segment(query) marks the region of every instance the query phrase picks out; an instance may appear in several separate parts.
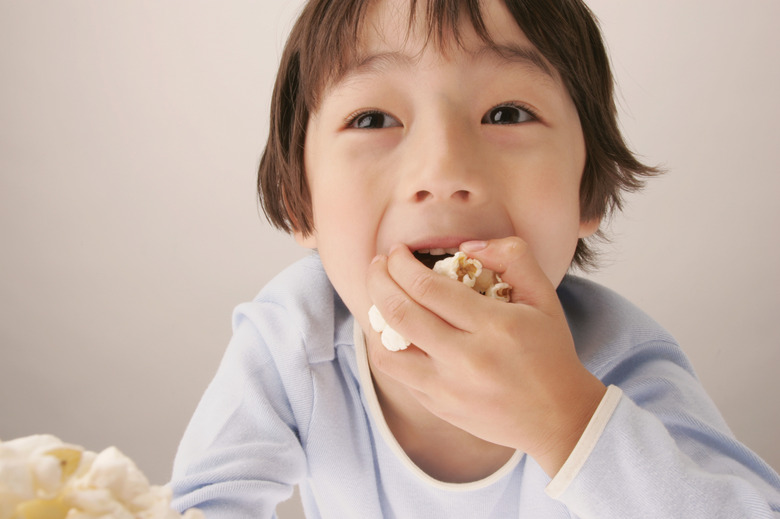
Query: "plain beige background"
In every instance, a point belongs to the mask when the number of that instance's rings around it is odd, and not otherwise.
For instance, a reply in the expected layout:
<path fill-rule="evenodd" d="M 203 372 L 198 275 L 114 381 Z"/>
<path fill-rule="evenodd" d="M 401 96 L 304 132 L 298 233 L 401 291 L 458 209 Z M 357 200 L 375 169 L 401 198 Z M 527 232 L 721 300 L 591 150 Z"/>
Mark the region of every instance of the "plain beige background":
<path fill-rule="evenodd" d="M 257 212 L 253 179 L 267 129 L 268 102 L 279 55 L 299 1 L 0 0 L 0 212 L 0 439 L 46 432 L 97 451 L 114 444 L 131 456 L 156 484 L 166 482 L 178 440 L 229 339 L 231 307 L 250 298 L 282 267 L 306 253 L 289 238 L 271 230 Z M 670 172 L 650 185 L 613 224 L 614 244 L 604 247 L 605 265 L 595 278 L 629 296 L 677 336 L 736 435 L 778 470 L 780 330 L 779 157 L 780 3 L 769 0 L 661 0 L 642 2 L 595 0 L 590 4 L 602 21 L 620 88 L 621 121 L 631 144 L 648 162 L 663 164 Z M 296 517 L 294 506 L 283 517 Z"/>

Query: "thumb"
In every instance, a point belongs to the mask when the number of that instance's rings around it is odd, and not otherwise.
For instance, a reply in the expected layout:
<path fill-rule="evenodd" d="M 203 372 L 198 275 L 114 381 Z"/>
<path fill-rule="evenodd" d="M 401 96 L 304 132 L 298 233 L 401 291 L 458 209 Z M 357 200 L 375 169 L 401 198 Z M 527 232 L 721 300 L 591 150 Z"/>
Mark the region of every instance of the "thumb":
<path fill-rule="evenodd" d="M 511 303 L 522 303 L 541 308 L 548 308 L 551 304 L 557 306 L 558 302 L 555 288 L 540 266 L 528 244 L 517 236 L 484 241 L 473 241 L 461 243 L 460 250 L 472 258 L 479 260 L 483 266 L 499 274 L 503 281 L 512 286 Z"/>

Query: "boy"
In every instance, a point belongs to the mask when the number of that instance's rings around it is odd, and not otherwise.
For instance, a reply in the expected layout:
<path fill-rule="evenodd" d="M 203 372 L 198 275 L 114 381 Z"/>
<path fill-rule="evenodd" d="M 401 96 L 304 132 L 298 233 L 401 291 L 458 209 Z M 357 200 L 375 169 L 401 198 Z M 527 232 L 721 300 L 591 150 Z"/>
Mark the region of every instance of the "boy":
<path fill-rule="evenodd" d="M 733 438 L 671 337 L 626 301 L 596 285 L 566 275 L 571 263 L 586 267 L 594 259 L 588 241 L 611 210 L 620 208 L 620 192 L 640 188 L 642 177 L 656 173 L 629 153 L 617 127 L 608 62 L 594 18 L 580 1 L 344 1 L 310 1 L 290 35 L 274 94 L 271 133 L 260 167 L 259 189 L 269 219 L 318 252 L 279 275 L 253 302 L 237 308 L 233 338 L 218 373 L 197 410 L 177 456 L 173 482 L 179 508 L 198 506 L 210 517 L 268 517 L 299 483 L 307 515 L 315 517 L 497 517 L 770 517 L 780 511 L 780 477 Z M 513 286 L 510 304 L 489 299 L 428 269 L 423 263 L 456 249 L 467 253 Z M 386 351 L 368 320 L 371 305 L 413 345 L 399 352 Z"/>

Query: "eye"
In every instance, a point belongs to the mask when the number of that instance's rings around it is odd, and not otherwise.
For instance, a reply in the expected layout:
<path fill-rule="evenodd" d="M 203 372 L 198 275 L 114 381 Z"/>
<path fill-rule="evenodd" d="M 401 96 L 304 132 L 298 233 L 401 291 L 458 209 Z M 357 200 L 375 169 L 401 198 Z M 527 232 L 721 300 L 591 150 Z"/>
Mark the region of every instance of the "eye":
<path fill-rule="evenodd" d="M 483 117 L 481 121 L 482 124 L 490 124 L 511 125 L 529 122 L 537 120 L 536 116 L 530 108 L 516 103 L 505 103 L 490 109 Z"/>
<path fill-rule="evenodd" d="M 386 113 L 376 110 L 357 112 L 349 117 L 346 122 L 347 128 L 362 129 L 381 129 L 401 126 L 401 124 L 393 117 Z"/>

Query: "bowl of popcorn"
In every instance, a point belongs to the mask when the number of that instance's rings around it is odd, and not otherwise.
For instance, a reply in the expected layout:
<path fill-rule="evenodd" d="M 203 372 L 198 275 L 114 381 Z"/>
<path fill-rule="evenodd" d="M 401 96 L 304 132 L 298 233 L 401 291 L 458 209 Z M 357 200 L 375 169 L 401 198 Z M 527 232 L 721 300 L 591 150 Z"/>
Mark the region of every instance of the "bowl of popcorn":
<path fill-rule="evenodd" d="M 133 461 L 112 446 L 99 453 L 88 451 L 79 446 L 65 443 L 51 435 L 33 435 L 0 443 L 0 519 L 81 519 L 104 518 L 129 519 L 204 519 L 203 513 L 194 508 L 181 515 L 171 508 L 171 492 L 169 487 L 151 485 Z"/>

